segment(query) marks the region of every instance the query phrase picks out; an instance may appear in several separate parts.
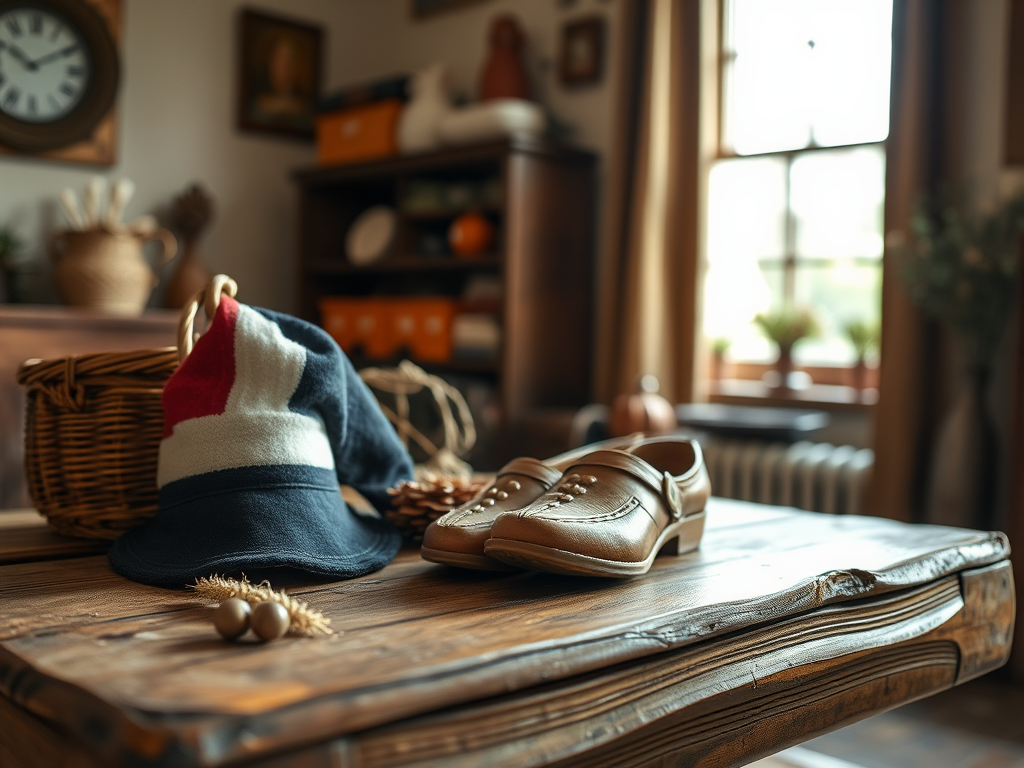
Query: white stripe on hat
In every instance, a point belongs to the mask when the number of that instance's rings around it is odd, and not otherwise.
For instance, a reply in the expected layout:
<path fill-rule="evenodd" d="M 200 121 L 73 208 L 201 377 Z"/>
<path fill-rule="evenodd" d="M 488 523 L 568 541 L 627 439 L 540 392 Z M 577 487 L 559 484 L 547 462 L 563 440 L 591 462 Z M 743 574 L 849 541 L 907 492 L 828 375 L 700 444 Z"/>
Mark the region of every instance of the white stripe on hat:
<path fill-rule="evenodd" d="M 290 411 L 288 405 L 302 377 L 307 351 L 305 347 L 285 337 L 276 324 L 244 305 L 240 305 L 234 339 L 235 379 L 223 413 L 186 420 L 175 425 L 172 434 L 161 442 L 158 465 L 158 488 L 176 480 L 219 470 L 253 466 L 302 465 L 331 469 L 336 466 L 324 425 L 319 419 Z"/>

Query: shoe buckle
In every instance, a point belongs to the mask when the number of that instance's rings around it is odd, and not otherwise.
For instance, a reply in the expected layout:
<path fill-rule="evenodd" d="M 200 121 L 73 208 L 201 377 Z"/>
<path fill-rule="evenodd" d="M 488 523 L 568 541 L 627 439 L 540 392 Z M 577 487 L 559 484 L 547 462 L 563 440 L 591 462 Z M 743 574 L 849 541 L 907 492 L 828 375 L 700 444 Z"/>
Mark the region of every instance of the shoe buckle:
<path fill-rule="evenodd" d="M 668 505 L 671 514 L 673 518 L 678 520 L 683 517 L 682 501 L 678 486 L 671 474 L 666 471 L 663 475 L 662 485 L 663 495 Z"/>

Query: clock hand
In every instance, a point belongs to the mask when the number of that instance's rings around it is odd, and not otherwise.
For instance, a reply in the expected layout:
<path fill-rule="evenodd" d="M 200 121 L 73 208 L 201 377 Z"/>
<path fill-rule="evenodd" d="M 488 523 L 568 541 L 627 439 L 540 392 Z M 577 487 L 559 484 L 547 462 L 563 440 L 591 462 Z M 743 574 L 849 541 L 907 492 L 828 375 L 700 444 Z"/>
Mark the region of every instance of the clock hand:
<path fill-rule="evenodd" d="M 36 68 L 59 58 L 68 56 L 75 52 L 78 48 L 77 42 L 57 51 L 52 52 L 30 63 Z"/>
<path fill-rule="evenodd" d="M 8 44 L 6 47 L 13 57 L 19 60 L 27 70 L 33 71 L 38 68 L 38 64 L 29 59 L 17 46 Z"/>

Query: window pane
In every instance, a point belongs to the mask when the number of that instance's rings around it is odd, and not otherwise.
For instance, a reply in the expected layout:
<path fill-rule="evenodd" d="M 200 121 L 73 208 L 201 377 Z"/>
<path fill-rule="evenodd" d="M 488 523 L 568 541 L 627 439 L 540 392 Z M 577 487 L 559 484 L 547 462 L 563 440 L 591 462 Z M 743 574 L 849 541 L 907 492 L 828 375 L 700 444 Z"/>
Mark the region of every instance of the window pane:
<path fill-rule="evenodd" d="M 746 359 L 763 358 L 768 355 L 767 347 L 750 326 L 751 319 L 759 312 L 780 301 L 782 288 L 781 267 L 765 272 L 758 263 L 763 259 L 783 259 L 785 244 L 786 186 L 787 166 L 784 158 L 753 158 L 718 162 L 711 171 L 709 191 L 708 264 L 705 287 L 704 314 L 705 333 L 711 338 L 726 337 L 735 341 L 732 353 Z"/>
<path fill-rule="evenodd" d="M 756 362 L 769 362 L 775 359 L 775 349 L 752 323 L 753 317 L 758 313 L 783 306 L 784 286 L 784 267 L 782 262 L 755 263 L 752 272 L 737 280 L 735 273 L 727 269 L 711 267 L 706 278 L 704 301 L 704 330 L 708 338 L 728 338 L 732 343 L 728 353 L 733 359 Z"/>
<path fill-rule="evenodd" d="M 796 256 L 806 258 L 881 258 L 883 249 L 883 215 L 885 163 L 884 150 L 878 146 L 845 150 L 807 152 L 794 159 L 791 172 L 791 203 L 795 220 Z"/>
<path fill-rule="evenodd" d="M 711 263 L 736 267 L 741 261 L 751 270 L 753 263 L 762 258 L 782 258 L 785 254 L 785 237 L 787 170 L 785 158 L 752 158 L 723 161 L 715 164 L 710 173 L 709 190 L 709 211 L 708 252 Z"/>
<path fill-rule="evenodd" d="M 819 337 L 802 342 L 793 349 L 796 360 L 804 363 L 849 364 L 854 361 L 853 349 L 846 340 L 844 326 L 857 320 L 877 327 L 880 321 L 881 265 L 861 262 L 842 261 L 832 264 L 797 264 L 794 305 L 812 308 L 819 325 Z"/>
<path fill-rule="evenodd" d="M 731 0 L 728 6 L 725 48 L 734 55 L 722 76 L 726 99 L 724 114 L 725 140 L 738 154 L 748 154 L 801 148 L 813 144 L 824 146 L 881 141 L 888 135 L 892 0 Z"/>

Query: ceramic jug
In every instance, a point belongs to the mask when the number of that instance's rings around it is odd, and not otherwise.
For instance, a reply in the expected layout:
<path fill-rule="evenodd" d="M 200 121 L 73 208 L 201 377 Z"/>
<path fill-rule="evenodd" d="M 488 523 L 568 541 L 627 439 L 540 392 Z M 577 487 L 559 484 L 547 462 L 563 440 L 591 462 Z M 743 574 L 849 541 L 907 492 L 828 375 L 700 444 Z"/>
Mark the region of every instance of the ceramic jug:
<path fill-rule="evenodd" d="M 63 302 L 74 307 L 88 308 L 121 315 L 140 315 L 158 281 L 158 270 L 175 255 L 177 244 L 173 235 L 161 227 L 145 232 L 124 230 L 112 231 L 102 228 L 56 232 L 52 239 L 50 247 L 57 290 Z M 160 242 L 160 253 L 153 267 L 146 261 L 142 249 L 144 244 L 154 240 Z"/>
<path fill-rule="evenodd" d="M 447 70 L 441 65 L 436 64 L 414 74 L 407 87 L 411 98 L 401 114 L 397 128 L 397 141 L 400 151 L 404 154 L 428 151 L 441 146 L 437 130 L 440 122 L 453 109 L 449 90 Z"/>

